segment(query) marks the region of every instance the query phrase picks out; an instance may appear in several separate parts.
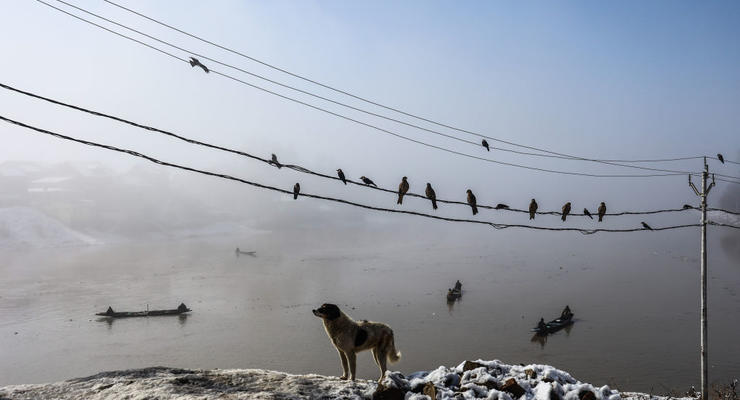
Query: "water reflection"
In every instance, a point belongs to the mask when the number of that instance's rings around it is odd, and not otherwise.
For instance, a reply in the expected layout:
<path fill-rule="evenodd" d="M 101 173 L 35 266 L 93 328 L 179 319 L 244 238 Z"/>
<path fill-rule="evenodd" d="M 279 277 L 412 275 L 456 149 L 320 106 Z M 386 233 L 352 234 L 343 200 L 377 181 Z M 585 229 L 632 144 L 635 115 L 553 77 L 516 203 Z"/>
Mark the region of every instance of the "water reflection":
<path fill-rule="evenodd" d="M 127 320 L 132 318 L 120 318 L 104 317 L 100 317 L 95 320 L 98 322 L 105 322 L 107 325 L 107 329 L 111 330 L 115 320 L 122 319 Z M 175 316 L 177 316 L 178 320 L 178 324 L 182 327 L 186 324 L 187 320 L 190 315 L 186 313 L 184 314 L 179 314 Z M 163 315 L 164 316 L 157 316 L 158 319 L 168 319 L 165 317 L 171 317 L 176 315 Z M 154 318 L 152 317 L 142 317 L 145 318 Z"/>
<path fill-rule="evenodd" d="M 531 342 L 535 342 L 539 344 L 540 344 L 541 349 L 544 349 L 545 345 L 547 341 L 547 334 L 542 334 L 536 333 L 531 337 Z"/>

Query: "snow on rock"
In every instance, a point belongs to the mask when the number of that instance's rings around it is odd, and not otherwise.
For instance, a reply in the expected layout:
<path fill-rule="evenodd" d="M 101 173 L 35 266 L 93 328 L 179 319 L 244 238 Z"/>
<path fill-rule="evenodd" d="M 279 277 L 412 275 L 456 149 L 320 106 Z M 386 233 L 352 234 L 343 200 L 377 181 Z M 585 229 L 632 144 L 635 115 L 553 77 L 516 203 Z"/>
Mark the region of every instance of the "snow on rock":
<path fill-rule="evenodd" d="M 380 383 L 361 380 L 353 382 L 317 375 L 297 375 L 257 369 L 231 370 L 193 370 L 159 367 L 101 373 L 93 376 L 49 384 L 8 386 L 0 389 L 0 399 L 15 399 L 19 400 L 45 398 L 64 399 L 170 399 L 187 400 L 216 398 L 223 399 L 380 399 L 427 400 L 434 396 L 438 399 L 539 400 L 663 400 L 667 398 L 638 393 L 619 392 L 606 386 L 598 387 L 578 381 L 566 372 L 546 365 L 532 364 L 525 366 L 506 365 L 497 360 L 491 361 L 478 360 L 474 362 L 467 361 L 455 367 L 441 367 L 429 372 L 416 372 L 407 377 L 398 372 L 387 371 Z"/>
<path fill-rule="evenodd" d="M 89 236 L 71 229 L 59 221 L 31 208 L 25 207 L 10 207 L 8 208 L 0 208 L 0 248 L 37 247 L 52 247 L 90 245 L 98 244 L 97 240 Z"/>

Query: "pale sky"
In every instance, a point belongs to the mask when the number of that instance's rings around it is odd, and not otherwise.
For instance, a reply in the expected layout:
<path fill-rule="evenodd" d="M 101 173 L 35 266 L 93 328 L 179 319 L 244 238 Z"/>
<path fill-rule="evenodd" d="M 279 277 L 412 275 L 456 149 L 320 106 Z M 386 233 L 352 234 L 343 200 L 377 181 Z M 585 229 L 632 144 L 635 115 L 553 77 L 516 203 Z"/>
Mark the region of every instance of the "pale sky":
<path fill-rule="evenodd" d="M 676 1 L 598 3 L 444 2 L 364 2 L 120 1 L 123 5 L 296 73 L 406 111 L 505 140 L 593 158 L 656 158 L 724 153 L 727 159 L 740 160 L 740 45 L 740 4 L 731 1 L 704 3 Z M 3 5 L 1 82 L 18 88 L 173 131 L 194 138 L 268 157 L 276 152 L 281 160 L 331 174 L 340 167 L 354 180 L 365 174 L 384 187 L 396 188 L 401 176 L 408 176 L 413 192 L 423 193 L 425 182 L 433 182 L 439 198 L 465 199 L 465 189 L 472 188 L 481 204 L 504 202 L 524 209 L 534 196 L 543 209 L 558 209 L 566 201 L 573 201 L 574 212 L 606 200 L 612 210 L 670 208 L 697 201 L 683 177 L 641 179 L 604 179 L 551 175 L 472 160 L 415 145 L 201 71 L 69 17 L 34 1 L 13 1 Z M 304 191 L 338 196 L 393 207 L 394 197 L 340 186 L 290 171 L 278 170 L 236 156 L 199 148 L 0 90 L 2 115 L 66 134 L 133 149 L 170 161 L 212 169 L 287 188 L 301 180 Z M 377 112 L 395 115 L 290 77 L 157 26 L 99 0 L 69 0 L 79 6 L 180 45 L 280 81 Z M 94 160 L 125 168 L 139 161 L 36 134 L 1 123 L 4 145 L 0 147 L 0 162 L 11 160 L 43 161 Z M 277 91 L 432 144 L 504 161 L 552 169 L 593 173 L 642 173 L 633 169 L 609 168 L 586 162 L 542 159 L 484 150 L 383 121 L 277 87 Z M 662 168 L 700 171 L 700 160 L 653 165 Z M 212 68 L 274 90 L 274 86 L 204 61 Z M 712 162 L 712 170 L 738 176 L 740 167 Z M 429 211 L 428 203 L 409 203 L 408 208 Z M 731 184 L 718 184 L 716 199 Z M 469 216 L 464 208 L 449 215 Z"/>

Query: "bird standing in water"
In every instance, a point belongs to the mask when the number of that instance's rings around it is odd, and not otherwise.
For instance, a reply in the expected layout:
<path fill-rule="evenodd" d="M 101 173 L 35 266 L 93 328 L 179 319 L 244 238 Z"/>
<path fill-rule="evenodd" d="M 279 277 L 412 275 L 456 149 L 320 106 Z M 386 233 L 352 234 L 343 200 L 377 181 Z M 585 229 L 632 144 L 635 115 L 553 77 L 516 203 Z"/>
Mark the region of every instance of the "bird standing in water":
<path fill-rule="evenodd" d="M 467 192 L 467 201 L 468 203 L 471 207 L 473 215 L 475 215 L 478 213 L 476 197 L 470 189 L 468 189 Z"/>
<path fill-rule="evenodd" d="M 718 153 L 717 156 L 718 160 L 723 164 L 724 164 L 724 160 L 723 155 Z"/>
<path fill-rule="evenodd" d="M 487 149 L 487 151 L 490 151 L 489 145 L 487 141 L 484 139 L 483 139 L 481 144 L 483 144 L 481 145 Z"/>
<path fill-rule="evenodd" d="M 649 230 L 653 230 L 647 223 L 643 222 L 641 222 L 641 226 L 642 225 L 644 229 Z"/>
<path fill-rule="evenodd" d="M 530 220 L 536 219 L 535 218 L 536 212 L 538 208 L 538 205 L 534 198 L 533 200 L 532 198 L 530 205 L 529 206 L 529 212 Z"/>
<path fill-rule="evenodd" d="M 598 214 L 599 218 L 598 221 L 601 222 L 602 222 L 603 218 L 606 213 L 607 209 L 605 203 L 606 202 L 601 202 L 599 207 L 598 208 Z"/>
<path fill-rule="evenodd" d="M 279 162 L 276 155 L 273 152 L 271 159 L 271 163 L 273 164 L 280 169 L 282 166 Z"/>
<path fill-rule="evenodd" d="M 432 203 L 433 208 L 435 211 L 438 207 L 437 208 L 436 198 L 436 194 L 430 183 L 427 183 L 426 188 L 426 192 L 425 190 L 426 197 L 430 199 Z"/>
<path fill-rule="evenodd" d="M 593 217 L 589 211 L 585 207 L 583 211 L 583 212 L 585 216 L 590 217 L 588 218 L 593 219 Z"/>
<path fill-rule="evenodd" d="M 398 193 L 398 197 L 397 204 L 402 204 L 403 199 L 404 195 L 408 192 L 410 186 L 407 180 L 408 179 L 405 175 L 402 179 L 401 183 L 399 184 Z"/>
<path fill-rule="evenodd" d="M 562 207 L 562 215 L 561 217 L 562 221 L 566 221 L 566 218 L 569 213 L 570 213 L 571 209 L 571 204 L 572 203 L 568 202 Z"/>
<path fill-rule="evenodd" d="M 337 173 L 339 178 L 345 185 L 347 184 L 345 175 L 341 169 L 337 169 Z"/>
<path fill-rule="evenodd" d="M 377 187 L 377 185 L 370 179 L 364 176 L 361 176 L 360 178 L 363 182 L 364 183 L 369 186 L 371 185 Z"/>
<path fill-rule="evenodd" d="M 297 199 L 298 196 L 300 191 L 300 184 L 298 183 L 297 182 L 294 186 L 293 190 L 294 200 Z"/>
<path fill-rule="evenodd" d="M 198 66 L 203 69 L 206 73 L 209 73 L 209 69 L 204 65 L 197 59 L 193 57 L 190 57 L 190 61 L 189 62 L 192 68 L 193 67 Z"/>

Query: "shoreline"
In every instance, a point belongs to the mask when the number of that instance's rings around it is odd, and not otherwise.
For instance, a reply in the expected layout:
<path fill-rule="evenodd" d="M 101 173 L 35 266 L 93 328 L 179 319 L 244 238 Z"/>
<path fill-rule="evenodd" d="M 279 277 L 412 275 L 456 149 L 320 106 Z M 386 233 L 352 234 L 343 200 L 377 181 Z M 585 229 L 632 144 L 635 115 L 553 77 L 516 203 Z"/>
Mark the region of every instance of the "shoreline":
<path fill-rule="evenodd" d="M 441 366 L 433 370 L 413 373 L 405 377 L 400 372 L 388 371 L 380 384 L 372 380 L 343 381 L 338 378 L 313 374 L 298 375 L 261 369 L 222 369 L 205 370 L 158 367 L 103 372 L 90 376 L 52 383 L 0 386 L 0 399 L 24 400 L 29 399 L 177 399 L 182 400 L 212 398 L 233 399 L 400 399 L 418 400 L 432 398 L 443 399 L 473 398 L 507 400 L 606 400 L 693 399 L 692 397 L 658 396 L 634 392 L 621 392 L 606 386 L 596 387 L 588 383 L 578 381 L 567 372 L 543 364 L 509 365 L 496 360 L 492 361 L 465 361 L 454 367 Z"/>

